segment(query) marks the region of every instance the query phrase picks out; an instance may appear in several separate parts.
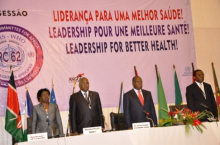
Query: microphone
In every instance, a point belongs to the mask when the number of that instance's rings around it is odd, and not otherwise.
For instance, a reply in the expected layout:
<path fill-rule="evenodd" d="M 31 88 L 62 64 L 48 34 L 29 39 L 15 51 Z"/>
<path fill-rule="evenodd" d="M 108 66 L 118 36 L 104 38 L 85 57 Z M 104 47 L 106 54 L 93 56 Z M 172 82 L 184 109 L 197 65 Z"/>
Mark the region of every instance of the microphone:
<path fill-rule="evenodd" d="M 50 125 L 51 123 L 47 117 L 46 121 L 48 124 L 48 126 L 52 133 L 52 137 L 50 138 L 54 138 L 53 130 L 51 126 Z"/>
<path fill-rule="evenodd" d="M 214 118 L 214 116 L 212 112 L 208 111 L 209 110 L 209 107 L 202 103 L 199 104 L 205 108 L 207 108 L 205 109 L 206 112 L 211 114 L 211 117 L 207 115 L 209 117 L 207 118 L 209 121 L 216 121 L 216 119 Z M 206 110 L 206 109 L 208 109 Z"/>
<path fill-rule="evenodd" d="M 209 107 L 202 103 L 199 104 L 207 109 L 209 109 Z"/>
<path fill-rule="evenodd" d="M 149 113 L 144 110 L 143 109 L 143 113 L 147 116 L 145 117 L 149 120 L 151 120 L 153 126 L 154 127 L 155 127 L 154 122 L 153 120 L 152 120 L 153 119 L 148 117 Z"/>

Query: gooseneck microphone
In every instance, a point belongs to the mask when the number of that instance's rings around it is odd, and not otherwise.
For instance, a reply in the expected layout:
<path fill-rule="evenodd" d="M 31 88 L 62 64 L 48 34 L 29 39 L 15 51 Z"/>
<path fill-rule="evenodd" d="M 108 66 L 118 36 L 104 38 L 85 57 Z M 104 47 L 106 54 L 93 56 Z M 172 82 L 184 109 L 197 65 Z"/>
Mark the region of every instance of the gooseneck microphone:
<path fill-rule="evenodd" d="M 211 115 L 210 119 L 213 120 L 215 119 L 213 113 L 207 110 L 209 110 L 209 107 L 206 105 L 202 103 L 199 104 L 204 107 L 205 108 L 207 108 L 205 110 L 206 112 L 211 114 Z M 208 115 L 208 117 L 209 117 L 209 116 Z"/>
<path fill-rule="evenodd" d="M 144 110 L 143 109 L 143 113 L 145 113 L 147 119 L 150 120 L 151 120 L 153 127 L 155 127 L 154 122 L 152 119 L 153 118 L 149 118 L 146 111 Z"/>
<path fill-rule="evenodd" d="M 209 107 L 202 103 L 199 104 L 207 109 L 209 109 Z"/>
<path fill-rule="evenodd" d="M 50 123 L 49 119 L 46 119 L 46 121 L 48 124 L 48 126 L 52 133 L 52 138 L 54 138 L 53 130 L 51 126 L 50 127 L 51 121 Z"/>

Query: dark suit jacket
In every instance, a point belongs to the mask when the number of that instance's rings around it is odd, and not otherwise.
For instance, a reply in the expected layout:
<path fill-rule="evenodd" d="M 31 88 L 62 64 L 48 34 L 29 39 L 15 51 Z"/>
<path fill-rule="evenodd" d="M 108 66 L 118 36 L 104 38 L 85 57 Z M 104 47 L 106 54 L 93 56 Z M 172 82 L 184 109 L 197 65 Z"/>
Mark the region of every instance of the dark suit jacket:
<path fill-rule="evenodd" d="M 71 128 L 70 132 L 72 133 L 76 132 L 81 133 L 83 133 L 83 128 L 89 127 L 102 126 L 104 129 L 104 124 L 102 115 L 102 108 L 100 100 L 99 95 L 97 92 L 89 91 L 89 95 L 91 102 L 91 110 L 88 106 L 88 104 L 83 95 L 81 92 L 81 91 L 78 92 L 70 96 L 69 107 L 69 116 Z"/>
<path fill-rule="evenodd" d="M 205 98 L 202 91 L 196 83 L 194 83 L 190 85 L 186 88 L 186 96 L 187 104 L 188 108 L 195 112 L 195 111 L 199 111 L 201 112 L 205 110 L 206 108 L 201 105 L 201 103 L 207 106 L 210 109 L 207 109 L 207 110 L 212 112 L 215 117 L 218 117 L 217 108 L 213 92 L 211 87 L 212 86 L 208 84 L 204 82 L 203 81 L 205 93 L 206 95 L 206 100 Z"/>
<path fill-rule="evenodd" d="M 157 125 L 157 119 L 155 111 L 155 109 L 153 101 L 151 94 L 151 92 L 147 91 L 142 89 L 142 93 L 144 98 L 144 105 L 143 107 L 137 95 L 134 90 L 133 88 L 132 90 L 131 90 L 124 94 L 123 103 L 125 119 L 125 121 L 127 128 L 128 128 L 132 127 L 132 123 L 145 122 L 150 122 L 152 127 L 152 123 L 150 120 L 146 119 L 146 114 L 142 112 L 145 111 L 149 113 L 148 119 L 149 118 L 151 118 L 154 122 L 155 125 Z"/>
<path fill-rule="evenodd" d="M 51 137 L 52 135 L 52 133 L 48 126 L 47 119 L 47 115 L 50 122 L 51 122 L 51 126 L 53 130 L 54 136 L 58 136 L 58 135 L 62 136 L 63 134 L 63 128 L 61 119 L 59 109 L 57 105 L 57 104 L 50 103 L 49 106 L 48 115 L 44 109 L 42 104 L 41 103 L 39 104 L 34 106 L 33 108 L 32 119 L 33 117 L 32 126 L 32 133 L 39 133 L 48 132 L 48 137 Z"/>

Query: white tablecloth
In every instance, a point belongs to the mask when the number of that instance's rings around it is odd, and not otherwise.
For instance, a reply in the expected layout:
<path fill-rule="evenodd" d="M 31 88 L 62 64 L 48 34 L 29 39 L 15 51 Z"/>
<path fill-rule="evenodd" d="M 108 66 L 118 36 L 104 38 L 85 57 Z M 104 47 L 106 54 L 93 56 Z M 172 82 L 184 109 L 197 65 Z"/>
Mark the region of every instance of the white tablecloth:
<path fill-rule="evenodd" d="M 86 145 L 147 145 L 145 144 L 152 145 L 220 145 L 220 123 L 210 123 L 206 122 L 208 123 L 204 123 L 207 129 L 202 129 L 204 130 L 203 135 L 194 128 L 191 135 L 187 136 L 185 133 L 185 125 L 178 126 L 166 127 L 160 127 L 145 129 L 135 130 L 119 131 L 102 133 L 98 134 L 84 135 L 68 137 L 58 138 L 45 140 L 28 142 L 18 143 L 18 145 L 45 145 L 43 144 L 52 145 L 71 145 L 75 144 Z"/>

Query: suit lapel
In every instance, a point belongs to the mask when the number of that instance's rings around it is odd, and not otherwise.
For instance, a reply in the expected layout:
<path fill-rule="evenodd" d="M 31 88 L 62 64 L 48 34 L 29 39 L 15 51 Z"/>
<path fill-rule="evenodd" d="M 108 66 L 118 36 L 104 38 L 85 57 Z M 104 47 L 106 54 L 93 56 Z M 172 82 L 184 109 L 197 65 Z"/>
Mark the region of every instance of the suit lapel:
<path fill-rule="evenodd" d="M 84 96 L 81 91 L 79 91 L 79 95 L 84 103 L 88 106 L 88 104 L 84 97 Z"/>
<path fill-rule="evenodd" d="M 141 102 L 140 102 L 139 98 L 133 88 L 132 91 L 132 95 L 135 100 L 142 106 Z"/>
<path fill-rule="evenodd" d="M 203 92 L 199 86 L 198 86 L 196 82 L 194 83 L 194 87 L 198 94 L 199 92 L 200 96 L 202 96 L 203 99 L 205 99 Z M 205 87 L 204 83 L 203 82 L 204 90 L 206 90 Z M 205 92 L 206 94 L 206 91 Z"/>
<path fill-rule="evenodd" d="M 43 113 L 44 112 L 45 115 L 46 113 L 46 112 L 41 102 L 40 105 L 40 109 Z"/>
<path fill-rule="evenodd" d="M 148 97 L 146 93 L 144 93 L 146 92 L 142 90 L 142 92 L 144 100 L 144 107 L 147 103 L 147 97 Z"/>
<path fill-rule="evenodd" d="M 195 81 L 194 84 L 193 84 L 196 91 L 199 93 L 203 96 L 203 93 L 201 89 L 197 84 Z"/>
<path fill-rule="evenodd" d="M 49 103 L 48 113 L 49 115 L 52 110 L 53 110 L 52 105 L 53 104 Z"/>
<path fill-rule="evenodd" d="M 206 97 L 207 100 L 207 94 L 209 93 L 208 90 L 208 85 L 207 85 L 203 82 L 204 89 Z"/>

